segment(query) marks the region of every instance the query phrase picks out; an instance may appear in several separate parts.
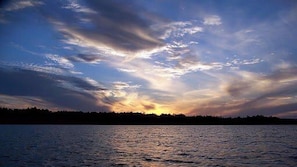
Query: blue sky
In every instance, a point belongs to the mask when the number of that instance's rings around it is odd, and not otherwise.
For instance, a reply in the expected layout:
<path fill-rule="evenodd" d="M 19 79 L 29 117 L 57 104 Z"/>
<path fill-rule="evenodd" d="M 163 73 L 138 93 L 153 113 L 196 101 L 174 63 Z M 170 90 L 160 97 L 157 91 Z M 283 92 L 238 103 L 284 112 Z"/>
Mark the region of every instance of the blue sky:
<path fill-rule="evenodd" d="M 77 0 L 59 1 L 41 1 L 25 0 L 23 1 L 6 1 L 1 3 L 0 18 L 0 78 L 0 105 L 4 107 L 17 108 L 25 108 L 34 106 L 54 110 L 108 111 L 125 112 L 163 113 L 195 115 L 232 116 L 260 115 L 297 118 L 297 45 L 297 3 L 293 0 L 255 0 L 243 1 L 239 0 L 217 1 L 146 0 L 82 1 Z"/>

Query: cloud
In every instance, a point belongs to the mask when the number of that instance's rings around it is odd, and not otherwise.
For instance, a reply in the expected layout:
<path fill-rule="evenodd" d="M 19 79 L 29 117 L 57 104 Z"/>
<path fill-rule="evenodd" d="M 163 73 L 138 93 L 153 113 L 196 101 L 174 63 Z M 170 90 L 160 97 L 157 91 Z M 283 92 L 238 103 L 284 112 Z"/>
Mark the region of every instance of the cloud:
<path fill-rule="evenodd" d="M 287 117 L 286 113 L 287 114 L 290 115 L 291 112 L 296 112 L 297 110 L 297 103 L 291 103 L 287 104 L 283 104 L 275 106 L 266 106 L 255 108 L 250 108 L 241 110 L 238 114 L 243 116 L 248 115 L 257 115 L 255 114 L 262 115 L 274 115 L 274 116 L 278 115 L 282 115 L 283 117 Z"/>
<path fill-rule="evenodd" d="M 65 58 L 72 62 L 78 62 L 91 63 L 96 64 L 100 62 L 104 59 L 103 56 L 98 55 L 94 54 L 77 54 L 76 56 L 72 56 L 66 57 Z"/>
<path fill-rule="evenodd" d="M 131 85 L 131 82 L 115 81 L 110 85 L 110 87 L 109 89 L 104 91 L 105 96 L 109 98 L 113 101 L 116 102 L 125 101 L 129 95 L 130 94 L 134 94 L 140 86 L 141 85 Z"/>
<path fill-rule="evenodd" d="M 61 83 L 67 83 L 71 86 L 70 89 L 72 88 L 72 89 L 76 87 L 77 88 L 78 88 L 82 91 L 96 91 L 107 90 L 104 88 L 98 86 L 102 86 L 100 84 L 93 80 L 89 78 L 82 79 L 82 78 L 73 77 L 69 76 L 69 77 L 58 76 L 57 78 L 56 76 L 56 80 Z"/>
<path fill-rule="evenodd" d="M 249 59 L 242 60 L 237 58 L 238 59 L 234 59 L 231 61 L 226 63 L 225 65 L 227 66 L 231 66 L 246 65 L 250 65 L 257 64 L 262 62 L 264 61 L 259 58 Z"/>
<path fill-rule="evenodd" d="M 152 26 L 161 33 L 164 33 L 160 35 L 161 40 L 162 39 L 175 38 L 180 38 L 185 36 L 186 35 L 192 35 L 199 32 L 203 32 L 203 28 L 201 26 L 193 25 L 193 23 L 189 21 L 181 21 L 179 22 L 174 22 L 159 24 Z"/>
<path fill-rule="evenodd" d="M 253 86 L 249 83 L 251 82 L 238 81 L 236 82 L 232 82 L 231 85 L 229 85 L 226 89 L 227 92 L 232 96 L 238 96 L 242 94 L 242 92 L 244 92 L 252 87 Z"/>
<path fill-rule="evenodd" d="M 74 70 L 75 68 L 74 64 L 67 58 L 69 57 L 65 57 L 54 54 L 40 54 L 34 53 L 35 56 L 39 56 L 46 59 L 44 59 L 44 64 L 17 62 L 19 63 L 5 63 L 1 62 L 0 64 L 2 64 L 8 66 L 19 67 L 23 69 L 35 71 L 52 74 L 67 75 L 78 74 L 82 74 L 82 72 L 76 71 Z"/>
<path fill-rule="evenodd" d="M 12 21 L 16 21 L 16 19 L 21 15 L 17 14 L 17 11 L 25 9 L 39 6 L 44 5 L 44 3 L 40 1 L 36 0 L 13 0 L 9 1 L 1 1 L 0 12 L 0 23 L 2 24 L 6 24 L 11 22 Z"/>
<path fill-rule="evenodd" d="M 165 51 L 167 47 L 159 35 L 164 33 L 164 29 L 156 29 L 152 26 L 155 25 L 154 20 L 141 14 L 138 9 L 121 3 L 111 2 L 85 2 L 89 6 L 84 6 L 77 3 L 70 3 L 66 5 L 59 5 L 63 7 L 53 12 L 43 8 L 40 9 L 47 18 L 63 36 L 62 42 L 66 43 L 69 47 L 73 48 L 71 52 L 80 49 L 83 51 L 73 56 L 64 56 L 53 54 L 47 54 L 47 63 L 45 67 L 33 65 L 28 69 L 39 73 L 50 73 L 45 75 L 53 76 L 55 71 L 59 70 L 58 75 L 65 75 L 70 70 L 74 69 L 75 62 L 94 63 L 102 62 L 107 63 L 110 67 L 119 69 L 122 72 L 128 73 L 132 76 L 143 81 L 148 87 L 140 93 L 134 89 L 139 87 L 139 84 L 133 84 L 126 82 L 115 82 L 110 85 L 109 90 L 96 89 L 85 82 L 81 82 L 73 78 L 67 78 L 67 80 L 60 78 L 56 80 L 57 84 L 61 88 L 90 95 L 95 97 L 105 105 L 117 103 L 119 108 L 115 107 L 113 109 L 121 110 L 121 102 L 126 106 L 125 111 L 142 110 L 146 108 L 140 104 L 150 105 L 155 97 L 148 92 L 154 93 L 159 90 L 172 91 L 173 83 L 175 87 L 179 88 L 184 86 L 180 82 L 164 76 L 169 75 L 175 75 L 183 70 L 177 68 L 172 70 L 172 69 L 162 66 L 155 68 L 152 57 Z M 176 29 L 171 35 L 175 34 L 179 36 L 191 35 L 204 31 L 201 27 L 194 25 L 188 25 L 184 27 Z M 185 44 L 176 42 L 176 48 L 181 48 Z M 96 12 L 82 12 L 82 10 L 87 8 Z M 155 105 L 154 109 L 150 106 L 150 110 L 156 110 L 161 106 Z M 150 60 L 137 60 L 133 58 L 146 58 Z M 93 93 L 98 91 L 104 93 L 99 95 Z M 87 18 L 89 22 L 82 21 L 82 18 Z M 144 96 L 145 92 L 149 93 Z M 130 58 L 127 62 L 127 57 Z"/>
<path fill-rule="evenodd" d="M 55 26 L 64 36 L 63 42 L 91 50 L 95 48 L 97 55 L 86 53 L 68 57 L 68 60 L 73 61 L 90 63 L 103 61 L 113 67 L 134 77 L 142 79 L 149 83 L 150 88 L 156 90 L 161 90 L 172 91 L 171 86 L 173 82 L 184 88 L 184 84 L 176 80 L 176 78 L 191 72 L 208 70 L 221 69 L 221 64 L 215 62 L 209 63 L 198 60 L 196 53 L 190 51 L 188 43 L 182 39 L 185 36 L 192 36 L 197 33 L 203 32 L 203 28 L 191 21 L 177 22 L 157 21 L 141 13 L 146 13 L 129 5 L 123 4 L 119 2 L 97 2 L 93 1 L 87 3 L 89 8 L 98 13 L 85 13 L 90 21 L 86 26 L 73 23 L 72 19 L 66 19 L 62 17 L 52 17 L 50 20 Z M 160 55 L 165 55 L 169 63 L 159 64 L 155 63 Z M 145 58 L 153 61 L 135 60 L 134 58 Z M 76 4 L 71 4 L 76 8 L 82 5 Z M 174 42 L 165 43 L 165 39 Z"/>
<path fill-rule="evenodd" d="M 233 96 L 238 96 L 247 92 L 250 93 L 262 92 L 263 93 L 260 97 L 264 98 L 262 96 L 266 97 L 270 96 L 274 94 L 276 95 L 280 95 L 284 94 L 281 92 L 292 93 L 297 93 L 297 92 L 294 91 L 295 89 L 293 85 L 297 83 L 297 76 L 296 78 L 297 68 L 295 67 L 290 67 L 283 69 L 279 69 L 273 72 L 272 74 L 263 76 L 251 75 L 242 79 L 236 80 L 232 82 L 228 85 L 226 89 L 228 93 Z"/>
<path fill-rule="evenodd" d="M 186 80 L 190 79 L 195 85 L 188 84 L 186 89 L 180 90 L 181 94 L 173 96 L 180 98 L 171 100 L 172 106 L 170 107 L 172 111 L 178 111 L 182 110 L 186 115 L 205 115 L 228 116 L 234 116 L 261 115 L 272 116 L 291 117 L 297 98 L 296 99 L 297 90 L 295 85 L 297 84 L 296 70 L 296 66 L 287 64 L 281 66 L 270 74 L 261 74 L 239 70 L 235 71 L 234 70 L 224 71 L 205 71 L 200 74 L 205 74 L 209 75 L 206 78 L 200 75 L 189 74 L 189 78 L 183 77 Z"/>
<path fill-rule="evenodd" d="M 227 115 L 237 114 L 241 112 L 250 114 L 265 108 L 269 109 L 294 103 L 296 92 L 294 88 L 296 70 L 290 66 L 283 65 L 271 74 L 267 75 L 273 67 L 268 63 L 274 61 L 279 63 L 279 58 L 283 59 L 291 53 L 292 61 L 297 60 L 288 48 L 296 43 L 294 27 L 296 22 L 296 10 L 277 12 L 272 16 L 259 18 L 255 14 L 253 19 L 246 20 L 246 7 L 240 8 L 234 8 L 239 17 L 229 18 L 232 13 L 218 10 L 213 12 L 221 15 L 205 15 L 204 3 L 193 3 L 195 11 L 187 11 L 186 15 L 198 20 L 185 20 L 183 16 L 177 18 L 172 15 L 161 15 L 168 18 L 163 18 L 150 12 L 159 10 L 153 6 L 159 3 L 143 6 L 143 2 L 109 1 L 78 1 L 74 0 L 60 1 L 11 1 L 0 13 L 0 23 L 6 19 L 30 26 L 37 26 L 36 33 L 43 34 L 43 30 L 52 35 L 40 36 L 36 42 L 43 41 L 49 41 L 47 46 L 44 42 L 44 47 L 35 47 L 29 43 L 23 44 L 19 41 L 24 48 L 17 50 L 31 56 L 38 56 L 38 59 L 28 59 L 24 57 L 17 60 L 21 70 L 16 70 L 1 72 L 3 74 L 15 74 L 19 77 L 29 76 L 34 80 L 44 82 L 45 87 L 57 92 L 57 97 L 51 91 L 47 97 L 34 90 L 26 96 L 24 92 L 29 86 L 23 86 L 24 90 L 18 90 L 19 94 L 11 95 L 7 92 L 1 96 L 6 99 L 5 103 L 14 99 L 22 101 L 22 105 L 47 103 L 53 106 L 71 106 L 69 102 L 59 102 L 51 98 L 61 99 L 69 96 L 76 101 L 80 98 L 89 102 L 81 102 L 90 107 L 106 107 L 115 111 L 140 111 L 144 110 L 157 111 L 185 112 L 192 111 L 196 114 L 218 114 Z M 91 78 L 83 78 L 84 75 L 91 75 L 97 70 L 105 72 L 100 77 L 106 78 L 109 82 L 102 84 Z M 12 60 L 20 54 L 16 53 L 14 57 L 7 55 L 3 60 Z M 14 24 L 8 24 L 3 28 L 8 30 Z M 48 24 L 44 20 L 54 25 L 47 29 Z M 18 34 L 11 30 L 12 37 Z M 36 90 L 42 90 L 41 86 L 37 85 Z M 27 85 L 30 81 L 19 81 Z M 18 22 L 19 15 L 24 22 Z M 75 71 L 75 69 L 83 70 L 84 73 Z M 17 80 L 11 76 L 6 78 Z M 79 78 L 73 76 L 79 74 Z"/>
<path fill-rule="evenodd" d="M 296 65 L 292 65 L 289 63 L 283 63 L 283 65 L 279 64 L 278 64 L 276 69 L 275 70 L 272 74 L 265 77 L 264 78 L 264 79 L 276 81 L 283 82 L 287 82 L 296 80 L 297 78 L 296 73 L 297 75 L 297 67 Z"/>
<path fill-rule="evenodd" d="M 2 68 L 0 70 L 1 81 L 0 94 L 16 98 L 21 97 L 32 97 L 37 98 L 47 103 L 53 107 L 58 107 L 76 110 L 89 111 L 109 111 L 109 105 L 105 103 L 103 98 L 101 99 L 96 96 L 95 93 L 105 89 L 98 87 L 83 79 L 69 76 L 65 76 L 52 74 L 36 71 L 21 69 L 10 68 L 6 69 Z M 18 107 L 16 106 L 10 106 L 13 107 Z"/>
<path fill-rule="evenodd" d="M 37 6 L 40 5 L 44 4 L 43 2 L 34 0 L 25 0 L 17 1 L 19 0 L 14 0 L 10 2 L 4 9 L 6 11 L 14 11 L 22 9 L 29 7 Z"/>
<path fill-rule="evenodd" d="M 205 25 L 221 25 L 222 24 L 221 19 L 219 16 L 215 15 L 211 15 L 206 17 L 205 16 L 203 23 Z"/>
<path fill-rule="evenodd" d="M 133 73 L 137 71 L 133 69 L 122 68 L 118 68 L 118 70 L 124 72 L 129 73 Z"/>
<path fill-rule="evenodd" d="M 141 86 L 139 85 L 130 85 L 129 83 L 120 81 L 117 81 L 113 82 L 113 87 L 118 90 L 120 90 L 128 88 L 138 88 Z"/>
<path fill-rule="evenodd" d="M 189 114 L 194 115 L 198 113 L 201 114 L 213 115 L 228 116 L 235 116 L 260 115 L 273 116 L 280 115 L 285 118 L 287 113 L 289 116 L 291 112 L 295 112 L 297 109 L 296 100 L 297 90 L 296 86 L 297 82 L 296 74 L 297 70 L 296 66 L 289 66 L 289 67 L 278 69 L 272 73 L 267 75 L 263 75 L 241 71 L 237 72 L 233 72 L 233 80 L 229 77 L 225 78 L 226 81 L 221 83 L 217 92 L 218 97 L 214 98 L 216 96 L 208 97 L 196 102 L 197 105 L 190 110 Z"/>
<path fill-rule="evenodd" d="M 89 1 L 88 4 L 91 10 L 96 11 L 96 13 L 87 13 L 87 17 L 89 21 L 88 26 L 83 26 L 81 22 L 74 17 L 72 18 L 65 18 L 61 13 L 55 17 L 49 15 L 51 22 L 56 26 L 57 30 L 64 34 L 65 40 L 68 44 L 72 44 L 84 47 L 88 47 L 95 48 L 101 52 L 115 55 L 130 56 L 140 52 L 153 50 L 164 45 L 162 40 L 157 37 L 157 32 L 150 28 L 154 20 L 141 15 L 141 12 L 137 11 L 140 9 L 133 8 L 129 5 L 122 3 L 110 1 Z"/>
<path fill-rule="evenodd" d="M 28 96 L 16 96 L 4 95 L 0 94 L 0 103 L 1 107 L 12 108 L 13 105 L 13 108 L 29 108 L 33 106 L 40 108 L 48 109 L 54 111 L 65 109 L 65 110 L 70 108 L 54 107 L 51 103 L 42 100 L 42 99 L 36 97 Z"/>
<path fill-rule="evenodd" d="M 47 63 L 47 65 L 51 66 L 55 66 L 57 64 L 61 67 L 68 69 L 73 68 L 74 66 L 69 60 L 65 58 L 58 55 L 52 54 L 45 54 L 45 57 L 50 60 L 54 62 L 55 63 Z"/>
<path fill-rule="evenodd" d="M 201 70 L 201 71 L 205 70 L 209 70 L 217 68 L 223 68 L 221 67 L 223 66 L 218 63 L 209 63 L 209 64 L 201 62 L 198 58 L 197 56 L 190 52 L 183 57 L 179 59 L 178 60 L 176 67 L 179 69 L 184 69 L 185 73 L 189 73 L 188 72 Z"/>
<path fill-rule="evenodd" d="M 133 92 L 129 92 L 131 93 L 126 92 L 125 96 L 120 100 L 116 101 L 112 106 L 112 110 L 119 112 L 132 112 L 130 111 L 138 112 L 153 113 L 160 114 L 165 112 L 166 111 L 165 108 L 167 109 L 169 109 L 165 107 L 157 102 L 156 102 L 148 96 L 146 95 L 142 95 L 141 93 Z"/>
<path fill-rule="evenodd" d="M 145 110 L 151 110 L 155 109 L 155 105 L 153 104 L 142 104 L 142 106 L 143 106 Z"/>
<path fill-rule="evenodd" d="M 75 12 L 80 13 L 92 14 L 96 14 L 97 12 L 93 10 L 92 9 L 85 6 L 81 5 L 74 0 L 70 0 L 69 2 L 70 3 L 66 5 L 61 8 L 69 9 Z"/>

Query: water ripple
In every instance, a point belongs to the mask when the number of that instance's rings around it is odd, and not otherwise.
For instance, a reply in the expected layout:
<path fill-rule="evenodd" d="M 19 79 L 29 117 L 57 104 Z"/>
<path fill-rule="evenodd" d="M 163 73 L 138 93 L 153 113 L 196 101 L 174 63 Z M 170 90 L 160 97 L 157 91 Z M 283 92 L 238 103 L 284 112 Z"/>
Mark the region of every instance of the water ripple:
<path fill-rule="evenodd" d="M 19 166 L 42 166 L 46 167 L 63 166 L 104 166 L 124 167 L 137 166 L 161 167 L 176 166 L 223 166 L 227 167 L 238 166 L 260 166 L 295 167 L 297 163 L 297 149 L 296 145 L 297 141 L 297 126 L 185 126 L 102 126 L 42 125 L 36 125 L 32 126 L 24 125 L 10 126 L 0 125 L 0 166 L 10 167 Z"/>

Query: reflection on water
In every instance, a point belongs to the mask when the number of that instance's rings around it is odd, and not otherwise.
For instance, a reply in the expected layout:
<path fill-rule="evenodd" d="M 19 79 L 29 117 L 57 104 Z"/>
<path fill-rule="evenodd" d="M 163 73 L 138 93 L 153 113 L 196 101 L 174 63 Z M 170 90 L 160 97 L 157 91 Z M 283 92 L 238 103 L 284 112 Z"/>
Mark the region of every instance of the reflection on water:
<path fill-rule="evenodd" d="M 297 162 L 297 126 L 158 126 L 119 126 L 73 125 L 16 125 L 12 126 L 4 125 L 0 125 L 0 166 L 10 167 L 19 166 L 130 166 L 235 166 L 296 166 Z"/>

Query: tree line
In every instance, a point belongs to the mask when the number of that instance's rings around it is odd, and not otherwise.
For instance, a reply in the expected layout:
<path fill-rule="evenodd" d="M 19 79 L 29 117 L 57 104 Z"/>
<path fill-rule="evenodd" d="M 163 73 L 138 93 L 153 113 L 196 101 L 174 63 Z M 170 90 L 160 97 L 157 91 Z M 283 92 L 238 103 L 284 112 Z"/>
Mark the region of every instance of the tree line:
<path fill-rule="evenodd" d="M 122 113 L 108 112 L 92 112 L 70 111 L 63 111 L 53 112 L 46 109 L 39 109 L 35 107 L 34 108 L 18 109 L 0 108 L 0 124 L 83 124 L 106 125 L 258 125 L 281 124 L 297 124 L 297 119 L 283 119 L 275 117 L 267 117 L 260 115 L 255 116 L 239 117 L 232 118 L 232 117 L 224 118 L 226 117 L 204 116 L 186 116 L 182 114 L 173 115 L 169 114 L 163 114 L 159 115 L 153 114 L 148 114 L 129 112 Z"/>

